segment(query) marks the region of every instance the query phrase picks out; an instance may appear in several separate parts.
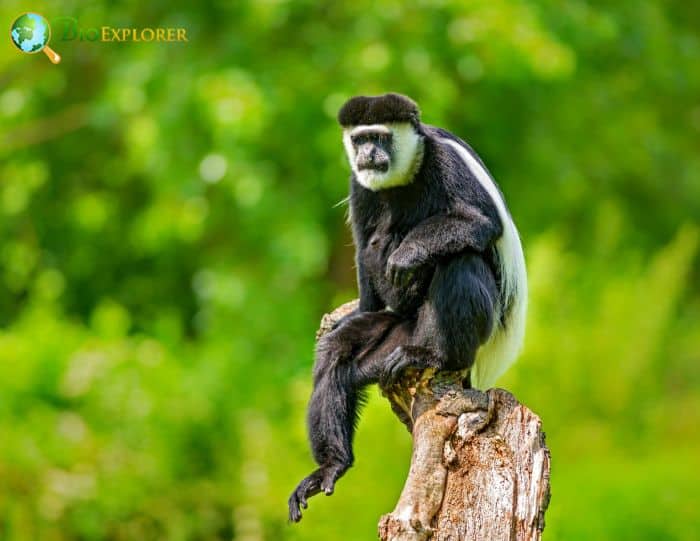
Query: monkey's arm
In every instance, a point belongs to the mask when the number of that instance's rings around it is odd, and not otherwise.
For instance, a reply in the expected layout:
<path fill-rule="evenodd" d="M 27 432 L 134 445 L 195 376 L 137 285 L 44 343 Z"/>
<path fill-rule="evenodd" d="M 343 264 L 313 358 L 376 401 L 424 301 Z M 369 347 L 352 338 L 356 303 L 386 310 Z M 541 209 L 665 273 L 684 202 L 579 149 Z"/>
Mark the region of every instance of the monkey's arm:
<path fill-rule="evenodd" d="M 363 313 L 380 311 L 384 309 L 385 305 L 380 298 L 375 289 L 372 285 L 362 260 L 358 257 L 357 266 L 357 277 L 359 292 L 359 303 L 357 308 L 337 321 L 331 329 L 336 329 L 352 319 L 359 317 Z"/>
<path fill-rule="evenodd" d="M 469 250 L 482 253 L 502 234 L 502 226 L 499 220 L 487 216 L 475 207 L 453 214 L 434 216 L 423 221 L 408 233 L 399 246 L 388 258 L 386 273 L 390 281 L 398 286 L 406 285 L 417 268 L 427 264 L 433 264 L 442 258 Z"/>

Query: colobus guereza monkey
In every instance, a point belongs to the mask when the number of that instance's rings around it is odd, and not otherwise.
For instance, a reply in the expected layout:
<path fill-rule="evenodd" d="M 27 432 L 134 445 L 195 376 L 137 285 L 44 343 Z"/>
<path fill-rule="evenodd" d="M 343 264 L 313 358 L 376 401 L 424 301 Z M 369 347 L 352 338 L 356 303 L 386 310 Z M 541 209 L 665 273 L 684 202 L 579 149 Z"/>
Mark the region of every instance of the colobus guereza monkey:
<path fill-rule="evenodd" d="M 307 417 L 312 451 L 319 468 L 302 480 L 289 499 L 289 519 L 298 521 L 309 497 L 322 491 L 331 495 L 336 481 L 353 464 L 352 439 L 363 388 L 374 382 L 390 383 L 409 367 L 454 370 L 470 368 L 470 382 L 475 388 L 487 389 L 515 358 L 523 340 L 527 290 L 525 266 L 519 236 L 499 190 L 476 153 L 465 142 L 445 130 L 421 123 L 416 103 L 404 96 L 393 93 L 375 97 L 359 96 L 348 100 L 337 115 L 343 130 L 343 141 L 352 171 L 350 186 L 350 218 L 355 245 L 360 299 L 358 310 L 341 320 L 336 328 L 319 340 L 313 374 L 314 386 Z"/>

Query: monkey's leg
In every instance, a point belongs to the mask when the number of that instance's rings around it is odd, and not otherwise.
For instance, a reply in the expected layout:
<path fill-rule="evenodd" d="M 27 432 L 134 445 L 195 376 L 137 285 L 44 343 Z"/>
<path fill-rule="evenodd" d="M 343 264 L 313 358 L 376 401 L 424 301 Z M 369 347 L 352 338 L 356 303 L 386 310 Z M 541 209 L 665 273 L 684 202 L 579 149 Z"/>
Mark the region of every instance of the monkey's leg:
<path fill-rule="evenodd" d="M 397 347 L 386 361 L 385 369 L 381 377 L 384 385 L 398 379 L 405 368 L 427 368 L 432 367 L 449 370 L 468 368 L 473 364 L 478 348 L 490 337 L 495 321 L 494 310 L 497 302 L 498 290 L 494 275 L 482 257 L 475 253 L 465 253 L 437 266 L 436 271 L 431 282 L 426 301 L 421 307 L 410 344 Z"/>
<path fill-rule="evenodd" d="M 296 522 L 301 519 L 301 507 L 306 508 L 308 498 L 323 491 L 327 496 L 333 493 L 335 483 L 353 463 L 352 443 L 359 407 L 363 401 L 362 391 L 365 386 L 378 380 L 386 355 L 410 337 L 409 323 L 404 321 L 397 314 L 390 312 L 367 312 L 347 320 L 339 327 L 320 339 L 317 347 L 314 371 L 314 387 L 309 405 L 308 416 L 309 434 L 313 455 L 320 467 L 303 480 L 289 498 L 289 519 Z"/>

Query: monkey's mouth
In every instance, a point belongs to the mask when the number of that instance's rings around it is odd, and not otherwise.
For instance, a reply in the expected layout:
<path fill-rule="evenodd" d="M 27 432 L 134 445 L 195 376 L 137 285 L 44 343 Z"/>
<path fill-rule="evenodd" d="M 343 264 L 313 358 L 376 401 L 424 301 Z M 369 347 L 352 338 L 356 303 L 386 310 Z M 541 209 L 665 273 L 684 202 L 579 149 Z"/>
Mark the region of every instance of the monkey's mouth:
<path fill-rule="evenodd" d="M 389 162 L 369 162 L 371 163 L 366 163 L 358 165 L 358 170 L 362 171 L 369 170 L 384 173 L 388 171 L 389 167 Z"/>

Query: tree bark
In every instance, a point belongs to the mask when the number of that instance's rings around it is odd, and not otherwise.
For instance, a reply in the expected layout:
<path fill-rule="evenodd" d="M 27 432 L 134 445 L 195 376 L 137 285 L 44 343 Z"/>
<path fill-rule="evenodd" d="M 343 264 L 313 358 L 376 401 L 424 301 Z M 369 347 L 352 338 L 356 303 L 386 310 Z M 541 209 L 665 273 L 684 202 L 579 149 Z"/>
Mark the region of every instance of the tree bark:
<path fill-rule="evenodd" d="M 379 524 L 379 536 L 382 541 L 421 541 L 429 539 L 437 541 L 539 541 L 544 527 L 544 516 L 549 500 L 550 455 L 545 443 L 540 419 L 505 390 L 493 389 L 483 392 L 465 387 L 466 372 L 439 372 L 429 369 L 408 371 L 398 383 L 382 390 L 398 417 L 407 426 L 413 437 L 413 453 L 406 483 L 394 511 L 382 517 Z M 317 337 L 329 331 L 334 323 L 358 305 L 353 301 L 324 316 Z"/>

